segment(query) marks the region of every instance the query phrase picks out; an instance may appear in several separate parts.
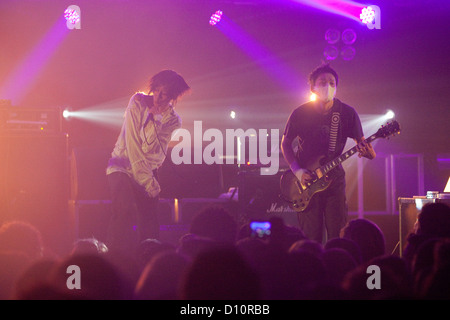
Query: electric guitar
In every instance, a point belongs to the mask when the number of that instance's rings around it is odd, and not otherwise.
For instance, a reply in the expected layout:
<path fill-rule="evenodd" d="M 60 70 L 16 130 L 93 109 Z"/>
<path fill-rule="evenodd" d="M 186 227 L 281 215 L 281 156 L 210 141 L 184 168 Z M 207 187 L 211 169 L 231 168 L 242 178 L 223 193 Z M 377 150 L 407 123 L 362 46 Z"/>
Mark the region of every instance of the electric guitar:
<path fill-rule="evenodd" d="M 324 164 L 322 162 L 326 161 L 326 157 L 322 157 L 313 161 L 305 168 L 309 170 L 313 177 L 312 181 L 305 185 L 301 184 L 300 182 L 291 170 L 284 172 L 280 179 L 280 187 L 281 191 L 280 198 L 287 202 L 292 209 L 297 212 L 301 212 L 305 211 L 314 195 L 327 189 L 333 180 L 330 174 L 329 176 L 330 171 L 352 156 L 357 153 L 357 146 L 355 146 L 336 158 Z M 377 132 L 365 140 L 365 141 L 369 143 L 379 138 L 385 138 L 400 133 L 400 127 L 397 121 L 394 120 L 379 128 Z"/>

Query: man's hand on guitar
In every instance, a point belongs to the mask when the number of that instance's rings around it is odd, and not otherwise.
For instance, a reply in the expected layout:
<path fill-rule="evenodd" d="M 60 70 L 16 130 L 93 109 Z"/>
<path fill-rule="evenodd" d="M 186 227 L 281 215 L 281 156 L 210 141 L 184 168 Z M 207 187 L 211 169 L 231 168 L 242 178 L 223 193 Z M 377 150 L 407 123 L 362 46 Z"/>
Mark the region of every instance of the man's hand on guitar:
<path fill-rule="evenodd" d="M 294 171 L 293 172 L 294 174 L 303 186 L 306 186 L 313 181 L 313 177 L 310 172 L 310 171 L 306 169 L 301 168 Z"/>
<path fill-rule="evenodd" d="M 295 161 L 294 161 L 290 164 L 290 168 L 292 172 L 300 182 L 303 186 L 305 186 L 309 183 L 313 181 L 314 178 L 312 174 L 309 170 L 300 167 L 300 165 Z"/>
<path fill-rule="evenodd" d="M 376 154 L 371 144 L 369 143 L 363 138 L 357 145 L 357 149 L 359 153 L 358 155 L 360 158 L 363 157 L 370 159 L 374 159 L 376 156 Z"/>

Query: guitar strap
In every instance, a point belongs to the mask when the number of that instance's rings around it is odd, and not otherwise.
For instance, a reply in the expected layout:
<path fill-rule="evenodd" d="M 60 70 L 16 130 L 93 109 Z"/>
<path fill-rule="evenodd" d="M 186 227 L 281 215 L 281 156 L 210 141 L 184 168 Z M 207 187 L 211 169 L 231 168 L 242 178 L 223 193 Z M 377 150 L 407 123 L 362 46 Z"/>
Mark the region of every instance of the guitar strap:
<path fill-rule="evenodd" d="M 336 146 L 339 134 L 340 124 L 341 109 L 341 105 L 340 101 L 336 99 L 335 101 L 338 105 L 338 106 L 337 110 L 333 112 L 331 118 L 331 122 L 329 136 L 328 158 L 331 158 L 334 154 L 336 150 Z"/>

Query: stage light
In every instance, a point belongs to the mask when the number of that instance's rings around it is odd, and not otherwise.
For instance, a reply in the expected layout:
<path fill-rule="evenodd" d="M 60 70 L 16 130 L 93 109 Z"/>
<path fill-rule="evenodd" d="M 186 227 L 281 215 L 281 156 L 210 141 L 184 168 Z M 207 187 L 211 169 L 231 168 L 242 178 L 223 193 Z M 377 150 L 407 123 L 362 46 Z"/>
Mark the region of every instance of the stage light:
<path fill-rule="evenodd" d="M 339 51 L 337 47 L 332 45 L 328 45 L 324 50 L 324 56 L 326 59 L 327 60 L 335 60 L 339 55 Z"/>
<path fill-rule="evenodd" d="M 350 46 L 346 46 L 342 48 L 340 53 L 343 60 L 348 61 L 352 60 L 355 56 L 356 52 L 354 48 Z"/>
<path fill-rule="evenodd" d="M 65 107 L 62 112 L 62 116 L 66 121 L 70 121 L 73 118 L 74 114 L 72 111 L 71 107 Z"/>
<path fill-rule="evenodd" d="M 347 45 L 351 45 L 355 43 L 357 36 L 356 37 L 356 32 L 352 29 L 345 29 L 342 33 L 342 39 L 343 43 Z"/>
<path fill-rule="evenodd" d="M 68 110 L 64 110 L 62 115 L 64 115 L 62 116 L 66 119 L 70 117 L 70 111 Z"/>
<path fill-rule="evenodd" d="M 231 111 L 230 114 L 230 118 L 235 119 L 236 117 L 236 112 L 235 111 Z"/>
<path fill-rule="evenodd" d="M 211 15 L 209 22 L 210 25 L 214 26 L 221 21 L 223 13 L 221 10 L 217 10 L 214 14 Z"/>
<path fill-rule="evenodd" d="M 73 9 L 66 9 L 65 14 L 65 19 L 70 22 L 70 23 L 75 24 L 80 20 L 80 17 L 78 13 Z"/>
<path fill-rule="evenodd" d="M 375 18 L 375 12 L 371 6 L 369 6 L 363 8 L 360 15 L 361 22 L 365 24 L 371 23 Z"/>
<path fill-rule="evenodd" d="M 338 30 L 331 28 L 332 29 L 328 29 L 325 34 L 325 39 L 329 44 L 333 44 L 337 43 L 340 39 L 340 33 Z"/>
<path fill-rule="evenodd" d="M 73 110 L 71 106 L 65 106 L 61 108 L 61 114 L 62 118 L 66 121 L 70 121 L 74 120 L 83 121 L 93 122 L 105 126 L 109 126 L 115 128 L 122 126 L 123 122 L 124 115 L 126 107 L 129 101 L 129 97 L 125 97 L 106 102 L 100 104 L 77 110 Z"/>
<path fill-rule="evenodd" d="M 70 5 L 64 12 L 64 18 L 67 20 L 66 25 L 68 29 L 81 29 L 81 12 L 79 7 L 75 5 Z"/>
<path fill-rule="evenodd" d="M 360 19 L 363 24 L 366 24 L 369 29 L 381 29 L 381 11 L 379 7 L 375 5 L 371 5 L 363 8 L 360 15 Z"/>
<path fill-rule="evenodd" d="M 315 93 L 311 93 L 310 96 L 310 101 L 316 101 L 317 97 Z"/>
<path fill-rule="evenodd" d="M 395 117 L 395 113 L 391 110 L 388 110 L 385 116 L 387 119 L 393 119 Z"/>

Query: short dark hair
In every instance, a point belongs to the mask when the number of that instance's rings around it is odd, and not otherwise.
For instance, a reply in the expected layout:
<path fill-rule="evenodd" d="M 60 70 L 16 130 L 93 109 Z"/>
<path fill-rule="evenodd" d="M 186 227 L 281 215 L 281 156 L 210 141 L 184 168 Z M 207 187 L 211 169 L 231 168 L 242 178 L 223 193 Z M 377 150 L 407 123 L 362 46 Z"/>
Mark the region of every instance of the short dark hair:
<path fill-rule="evenodd" d="M 320 75 L 324 73 L 328 73 L 332 74 L 335 78 L 337 87 L 338 83 L 339 80 L 337 72 L 332 68 L 331 68 L 329 63 L 326 63 L 316 68 L 310 73 L 309 78 L 309 82 L 311 87 L 315 86 L 315 82 L 319 76 Z"/>
<path fill-rule="evenodd" d="M 149 82 L 149 88 L 151 93 L 154 90 L 159 86 L 167 86 L 169 90 L 169 93 L 173 100 L 176 100 L 191 89 L 189 86 L 181 75 L 172 70 L 163 70 L 153 76 L 152 77 Z"/>
<path fill-rule="evenodd" d="M 423 206 L 418 217 L 418 225 L 419 225 L 417 233 L 423 235 L 431 235 L 437 237 L 450 237 L 450 206 L 442 202 L 437 203 L 428 203 Z"/>

